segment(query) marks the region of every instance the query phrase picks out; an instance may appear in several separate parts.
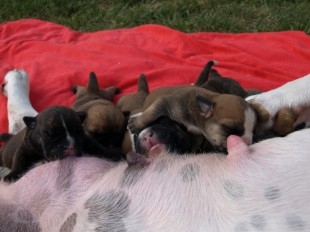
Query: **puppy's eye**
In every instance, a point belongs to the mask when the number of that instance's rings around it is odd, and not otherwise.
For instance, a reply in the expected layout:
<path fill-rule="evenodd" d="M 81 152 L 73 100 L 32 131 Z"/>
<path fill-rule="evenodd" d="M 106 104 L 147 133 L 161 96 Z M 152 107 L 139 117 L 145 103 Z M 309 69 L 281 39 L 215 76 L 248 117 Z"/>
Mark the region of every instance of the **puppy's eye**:
<path fill-rule="evenodd" d="M 233 125 L 222 125 L 223 131 L 228 135 L 236 135 L 240 136 L 244 134 L 244 126 L 241 124 L 235 124 Z"/>

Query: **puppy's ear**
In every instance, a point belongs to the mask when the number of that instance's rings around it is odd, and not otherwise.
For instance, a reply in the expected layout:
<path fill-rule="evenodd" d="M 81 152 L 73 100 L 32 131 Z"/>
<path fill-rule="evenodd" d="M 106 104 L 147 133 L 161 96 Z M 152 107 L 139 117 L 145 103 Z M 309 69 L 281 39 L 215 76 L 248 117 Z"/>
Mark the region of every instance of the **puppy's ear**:
<path fill-rule="evenodd" d="M 146 93 L 149 94 L 149 88 L 147 80 L 145 74 L 141 74 L 138 80 L 138 87 L 137 91 L 141 91 Z"/>
<path fill-rule="evenodd" d="M 91 93 L 95 93 L 100 91 L 99 86 L 96 75 L 94 72 L 91 72 L 89 76 L 89 79 L 87 87 L 87 91 Z"/>
<path fill-rule="evenodd" d="M 36 117 L 25 116 L 24 118 L 23 116 L 23 120 L 27 127 L 28 128 L 32 130 L 35 129 L 35 128 L 37 124 Z"/>
<path fill-rule="evenodd" d="M 196 101 L 199 107 L 201 114 L 202 115 L 207 118 L 208 118 L 212 115 L 213 111 L 213 110 L 215 103 L 206 98 L 199 95 L 197 96 L 196 97 Z"/>
<path fill-rule="evenodd" d="M 113 101 L 114 96 L 120 92 L 120 89 L 118 87 L 112 86 L 110 87 L 109 87 L 103 90 L 103 91 L 105 95 L 104 99 L 111 101 Z"/>
<path fill-rule="evenodd" d="M 204 68 L 198 77 L 194 85 L 199 86 L 201 86 L 207 82 L 209 78 L 209 75 L 213 65 L 216 65 L 217 63 L 218 62 L 212 60 L 210 61 L 206 64 Z"/>
<path fill-rule="evenodd" d="M 80 120 L 82 124 L 85 120 L 87 116 L 87 113 L 82 111 L 81 111 L 77 112 L 77 113 L 80 119 Z"/>

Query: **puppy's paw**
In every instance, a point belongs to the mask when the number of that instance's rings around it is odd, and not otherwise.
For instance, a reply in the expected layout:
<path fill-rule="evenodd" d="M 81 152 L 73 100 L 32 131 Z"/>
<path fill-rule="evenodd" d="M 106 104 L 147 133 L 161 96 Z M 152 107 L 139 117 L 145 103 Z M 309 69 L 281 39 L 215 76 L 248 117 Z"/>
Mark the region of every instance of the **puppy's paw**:
<path fill-rule="evenodd" d="M 16 173 L 12 172 L 7 175 L 3 177 L 3 181 L 6 182 L 14 182 L 19 179 L 19 177 Z"/>
<path fill-rule="evenodd" d="M 137 134 L 141 131 L 143 127 L 142 127 L 140 122 L 139 124 L 139 118 L 137 117 L 130 117 L 128 121 L 128 123 L 127 127 L 129 131 L 133 134 Z"/>

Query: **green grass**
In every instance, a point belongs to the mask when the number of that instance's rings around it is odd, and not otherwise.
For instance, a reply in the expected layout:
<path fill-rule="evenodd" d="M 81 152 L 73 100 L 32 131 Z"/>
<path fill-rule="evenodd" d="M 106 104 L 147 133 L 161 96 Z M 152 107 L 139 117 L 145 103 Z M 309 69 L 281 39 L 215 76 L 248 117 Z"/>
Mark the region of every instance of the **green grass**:
<path fill-rule="evenodd" d="M 94 31 L 106 29 L 112 29 L 136 26 L 149 23 L 160 24 L 185 32 L 209 31 L 238 33 L 241 32 L 281 31 L 284 30 L 302 30 L 310 35 L 310 0 L 243 0 L 170 0 L 157 1 L 153 0 L 92 0 L 88 1 L 80 0 L 2 0 L 0 10 L 0 22 L 2 22 L 24 18 L 36 18 L 50 21 L 65 25 L 80 31 Z"/>

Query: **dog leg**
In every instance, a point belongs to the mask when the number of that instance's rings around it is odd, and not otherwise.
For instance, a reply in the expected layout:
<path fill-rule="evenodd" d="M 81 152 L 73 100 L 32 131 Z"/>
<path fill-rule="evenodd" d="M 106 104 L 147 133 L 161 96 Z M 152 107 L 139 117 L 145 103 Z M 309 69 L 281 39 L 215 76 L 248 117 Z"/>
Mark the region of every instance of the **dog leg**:
<path fill-rule="evenodd" d="M 141 114 L 137 116 L 133 116 L 129 118 L 128 125 L 128 129 L 132 132 L 130 133 L 136 134 L 159 118 L 165 116 L 169 116 L 168 108 L 164 107 L 168 105 L 164 102 L 167 101 L 163 98 L 159 98 Z"/>
<path fill-rule="evenodd" d="M 29 164 L 25 158 L 26 155 L 25 154 L 21 154 L 18 150 L 17 152 L 14 156 L 13 164 L 12 165 L 11 172 L 5 176 L 3 177 L 3 181 L 8 182 L 13 182 L 17 180 L 30 168 L 31 164 L 30 162 Z"/>
<path fill-rule="evenodd" d="M 9 133 L 15 134 L 25 127 L 25 125 L 22 120 L 23 116 L 36 116 L 38 113 L 31 104 L 29 97 L 29 78 L 27 74 L 24 70 L 19 70 L 15 69 L 8 72 L 5 76 L 5 83 L 2 87 L 2 92 L 7 98 L 8 121 L 9 123 Z"/>

